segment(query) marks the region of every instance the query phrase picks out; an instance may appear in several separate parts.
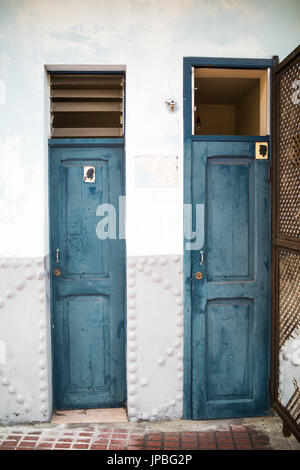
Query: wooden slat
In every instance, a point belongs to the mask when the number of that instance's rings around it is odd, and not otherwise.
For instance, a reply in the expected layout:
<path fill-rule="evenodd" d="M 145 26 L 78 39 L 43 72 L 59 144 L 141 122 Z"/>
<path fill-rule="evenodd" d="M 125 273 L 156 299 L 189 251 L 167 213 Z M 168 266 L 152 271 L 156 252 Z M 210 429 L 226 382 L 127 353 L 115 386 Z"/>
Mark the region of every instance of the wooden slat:
<path fill-rule="evenodd" d="M 123 98 L 123 90 L 115 90 L 83 89 L 53 89 L 51 93 L 51 98 Z"/>
<path fill-rule="evenodd" d="M 96 76 L 91 76 L 80 78 L 81 77 L 76 75 L 74 76 L 69 76 L 65 77 L 63 76 L 51 77 L 51 84 L 52 88 L 61 87 L 59 88 L 66 87 L 64 88 L 74 87 L 87 88 L 93 86 L 101 89 L 102 86 L 113 85 L 120 88 L 123 82 L 123 78 L 118 77 L 100 76 L 102 77 Z"/>
<path fill-rule="evenodd" d="M 72 85 L 73 84 L 67 85 L 54 85 L 52 86 L 52 90 L 60 89 L 65 90 L 67 89 L 70 90 L 74 89 L 79 90 L 121 90 L 123 89 L 119 82 L 113 83 L 109 81 L 105 81 L 107 82 L 102 82 L 101 84 L 95 83 L 76 84 Z"/>
<path fill-rule="evenodd" d="M 95 111 L 104 112 L 122 112 L 123 104 L 119 102 L 52 102 L 52 112 L 97 112 Z"/>
<path fill-rule="evenodd" d="M 273 243 L 275 246 L 289 249 L 296 250 L 300 251 L 300 241 L 294 240 L 296 241 L 292 241 L 283 239 L 273 239 Z"/>
<path fill-rule="evenodd" d="M 123 137 L 123 128 L 53 128 L 52 133 L 52 137 L 110 137 Z"/>
<path fill-rule="evenodd" d="M 75 74 L 65 73 L 61 73 L 57 74 L 51 74 L 51 81 L 59 81 L 63 79 L 66 81 L 67 80 L 80 79 L 80 81 L 87 80 L 96 80 L 94 79 L 101 80 L 105 79 L 116 80 L 123 80 L 123 75 L 119 74 L 87 74 L 85 73 L 81 74 L 77 73 Z"/>

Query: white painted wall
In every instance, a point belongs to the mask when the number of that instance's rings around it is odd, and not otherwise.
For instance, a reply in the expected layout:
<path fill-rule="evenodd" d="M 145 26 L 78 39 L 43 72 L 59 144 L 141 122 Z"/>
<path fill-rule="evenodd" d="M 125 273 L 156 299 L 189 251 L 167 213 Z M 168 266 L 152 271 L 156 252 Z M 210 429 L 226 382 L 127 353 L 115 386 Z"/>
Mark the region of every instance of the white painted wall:
<path fill-rule="evenodd" d="M 269 58 L 275 54 L 283 58 L 298 44 L 298 22 L 300 6 L 298 0 L 274 1 L 248 0 L 88 0 L 83 3 L 79 0 L 1 0 L 0 5 L 0 144 L 1 167 L 0 178 L 0 256 L 39 256 L 47 254 L 45 201 L 47 197 L 45 179 L 47 168 L 45 156 L 45 117 L 48 107 L 45 101 L 44 64 L 127 64 L 127 121 L 126 144 L 127 172 L 127 251 L 131 255 L 166 253 L 182 253 L 182 144 L 183 128 L 182 105 L 182 57 L 187 56 L 257 57 Z M 134 189 L 134 159 L 135 155 L 179 155 L 179 187 L 173 190 Z M 166 98 L 175 99 L 178 104 L 177 113 L 170 113 L 164 102 Z M 163 234 L 161 228 L 160 220 L 165 220 Z"/>
<path fill-rule="evenodd" d="M 300 4 L 297 0 L 130 0 L 10 0 L 0 0 L 0 255 L 4 261 L 11 257 L 19 258 L 21 268 L 0 269 L 0 297 L 5 298 L 7 286 L 25 278 L 24 259 L 30 257 L 33 264 L 48 254 L 47 170 L 48 92 L 44 64 L 87 64 L 126 65 L 127 88 L 126 107 L 127 252 L 130 258 L 167 256 L 167 266 L 157 264 L 157 271 L 164 270 L 163 276 L 177 286 L 165 291 L 138 269 L 136 289 L 139 323 L 137 327 L 137 392 L 130 397 L 133 417 L 173 417 L 181 415 L 182 403 L 179 398 L 181 384 L 175 358 L 180 362 L 181 348 L 169 356 L 164 346 L 174 343 L 180 315 L 174 312 L 175 291 L 181 291 L 182 278 L 172 279 L 172 254 L 182 255 L 183 153 L 183 101 L 182 94 L 183 56 L 247 57 L 268 58 L 278 54 L 282 59 L 297 45 L 298 39 Z M 25 279 L 27 301 L 5 299 L 5 308 L 0 310 L 0 360 L 3 374 L 11 381 L 16 380 L 30 411 L 25 411 L 8 392 L 8 386 L 0 382 L 0 421 L 15 420 L 47 419 L 51 408 L 51 392 L 47 392 L 46 411 L 41 409 L 38 375 L 39 354 L 37 350 L 38 333 L 37 328 L 41 315 L 47 320 L 47 309 L 40 313 L 39 303 L 33 305 L 37 286 Z M 178 185 L 174 187 L 135 187 L 135 156 L 178 156 Z M 156 300 L 155 309 L 165 305 L 164 315 L 154 323 L 160 335 L 165 330 L 167 336 L 160 336 L 156 349 L 143 347 L 156 332 L 154 328 L 147 337 L 143 325 L 151 313 L 146 301 L 147 296 Z M 21 318 L 24 335 L 14 344 L 14 329 Z M 169 97 L 177 102 L 177 111 L 171 114 L 165 102 Z M 142 377 L 152 376 L 148 386 L 141 386 Z M 46 349 L 50 361 L 49 330 L 47 332 Z M 157 399 L 158 412 L 155 407 L 158 387 L 161 387 L 161 401 Z M 165 360 L 163 367 L 157 364 L 160 356 Z M 15 413 L 19 408 L 23 411 L 16 417 Z M 169 377 L 168 383 L 163 382 L 163 377 Z M 21 354 L 27 344 L 26 355 Z M 30 368 L 30 375 L 23 372 Z M 174 385 L 174 394 L 169 388 Z"/>

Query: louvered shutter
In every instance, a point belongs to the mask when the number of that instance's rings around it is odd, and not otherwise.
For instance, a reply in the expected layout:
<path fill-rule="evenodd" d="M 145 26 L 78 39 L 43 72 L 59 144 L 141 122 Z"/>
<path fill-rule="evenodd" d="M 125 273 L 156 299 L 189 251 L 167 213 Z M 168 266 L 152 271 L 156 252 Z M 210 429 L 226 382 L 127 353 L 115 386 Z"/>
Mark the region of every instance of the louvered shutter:
<path fill-rule="evenodd" d="M 50 74 L 51 101 L 51 137 L 123 137 L 124 96 L 124 79 L 123 75 L 93 74 Z"/>

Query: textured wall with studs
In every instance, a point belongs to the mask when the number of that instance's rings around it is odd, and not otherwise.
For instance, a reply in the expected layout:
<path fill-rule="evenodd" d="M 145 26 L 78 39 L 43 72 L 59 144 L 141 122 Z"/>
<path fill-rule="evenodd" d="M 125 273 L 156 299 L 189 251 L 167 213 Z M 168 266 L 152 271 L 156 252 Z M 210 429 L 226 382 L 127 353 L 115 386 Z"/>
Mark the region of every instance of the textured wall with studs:
<path fill-rule="evenodd" d="M 128 412 L 130 420 L 149 420 L 182 418 L 183 392 L 183 289 L 182 256 L 176 255 L 160 256 L 129 257 L 127 261 L 127 360 Z M 47 261 L 42 258 L 0 258 L 0 424 L 39 421 L 49 421 L 52 411 L 50 331 L 49 311 L 46 273 L 48 272 Z M 280 353 L 280 371 L 279 382 L 282 402 L 286 404 L 294 390 L 292 379 L 296 378 L 300 383 L 300 333 L 297 329 L 294 336 L 287 341 Z"/>
<path fill-rule="evenodd" d="M 182 257 L 178 255 L 168 255 L 170 256 L 129 257 L 127 261 L 127 370 L 128 396 L 128 413 L 130 420 L 152 420 L 178 418 L 182 417 L 183 401 L 183 290 Z"/>
<path fill-rule="evenodd" d="M 51 414 L 52 409 L 50 365 L 50 331 L 48 302 L 45 287 L 45 263 L 43 258 L 1 258 L 0 263 L 0 405 L 0 423 L 11 423 L 39 421 L 47 421 Z"/>

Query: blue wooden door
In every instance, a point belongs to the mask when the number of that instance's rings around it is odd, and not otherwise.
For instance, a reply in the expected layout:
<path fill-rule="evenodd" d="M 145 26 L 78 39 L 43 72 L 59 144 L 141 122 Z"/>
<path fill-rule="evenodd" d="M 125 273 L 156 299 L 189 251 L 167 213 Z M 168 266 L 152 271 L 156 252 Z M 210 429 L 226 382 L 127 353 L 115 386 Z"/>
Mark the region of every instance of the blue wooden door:
<path fill-rule="evenodd" d="M 269 321 L 269 203 L 268 160 L 255 160 L 255 143 L 253 138 L 248 141 L 235 141 L 233 137 L 231 141 L 192 141 L 192 192 L 193 204 L 201 204 L 203 219 L 198 221 L 197 230 L 203 231 L 203 246 L 192 252 L 192 415 L 193 419 L 207 419 L 241 417 L 264 415 L 268 409 Z M 202 272 L 202 279 L 195 279 L 195 272 Z"/>
<path fill-rule="evenodd" d="M 50 196 L 51 248 L 50 253 L 53 362 L 55 408 L 60 409 L 114 407 L 122 405 L 125 400 L 125 313 L 124 290 L 125 257 L 124 240 L 117 238 L 99 238 L 96 233 L 97 225 L 101 219 L 97 213 L 97 208 L 102 204 L 111 204 L 116 209 L 116 221 L 118 229 L 119 196 L 124 194 L 124 151 L 122 146 L 72 145 L 53 144 L 50 148 Z"/>

